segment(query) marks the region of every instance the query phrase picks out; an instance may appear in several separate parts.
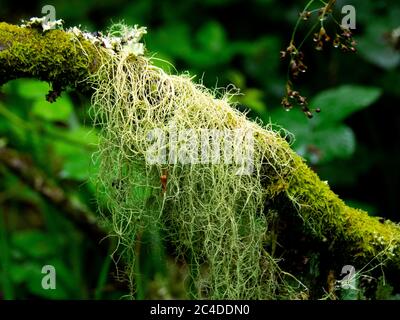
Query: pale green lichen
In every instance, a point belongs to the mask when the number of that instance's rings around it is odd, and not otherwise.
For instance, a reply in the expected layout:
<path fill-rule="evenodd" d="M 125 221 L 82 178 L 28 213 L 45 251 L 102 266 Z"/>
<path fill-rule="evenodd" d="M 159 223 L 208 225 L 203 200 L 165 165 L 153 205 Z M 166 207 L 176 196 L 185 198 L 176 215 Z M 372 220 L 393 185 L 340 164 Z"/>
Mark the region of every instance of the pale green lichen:
<path fill-rule="evenodd" d="M 136 272 L 135 247 L 143 232 L 155 225 L 166 232 L 168 241 L 174 244 L 177 255 L 183 256 L 189 264 L 195 288 L 194 293 L 196 298 L 239 299 L 297 298 L 307 296 L 307 289 L 297 281 L 295 287 L 286 282 L 287 274 L 279 268 L 277 262 L 266 247 L 276 247 L 274 232 L 271 228 L 276 215 L 281 215 L 280 208 L 269 209 L 265 204 L 283 194 L 304 224 L 305 233 L 322 243 L 330 242 L 329 248 L 346 243 L 347 247 L 338 249 L 365 260 L 381 256 L 378 251 L 385 249 L 391 259 L 398 251 L 399 227 L 384 227 L 361 211 L 349 208 L 305 164 L 303 160 L 291 150 L 286 140 L 270 128 L 250 121 L 232 106 L 229 93 L 217 99 L 214 94 L 185 75 L 173 76 L 154 66 L 149 58 L 133 55 L 122 50 L 110 57 L 93 78 L 95 92 L 93 106 L 96 121 L 103 127 L 103 141 L 99 151 L 100 170 L 99 181 L 109 200 L 110 217 L 105 217 L 127 256 L 128 274 L 134 291 Z M 147 163 L 146 158 L 149 142 L 146 138 L 150 130 L 157 128 L 168 131 L 171 127 L 178 131 L 190 129 L 193 136 L 198 136 L 203 129 L 233 130 L 239 128 L 252 131 L 255 145 L 242 145 L 244 153 L 253 147 L 254 170 L 251 175 L 237 175 L 235 166 L 223 164 L 177 163 Z M 382 232 L 382 246 L 373 242 L 372 228 Z M 168 181 L 165 194 L 159 177 L 168 173 Z"/>
<path fill-rule="evenodd" d="M 144 54 L 145 50 L 144 44 L 140 42 L 142 38 L 147 32 L 146 27 L 138 27 L 136 24 L 133 28 L 121 23 L 120 24 L 116 24 L 104 35 L 100 32 L 94 33 L 86 32 L 76 27 L 66 30 L 78 37 L 82 37 L 93 43 L 94 45 L 103 47 L 108 50 L 109 53 L 114 54 L 122 53 L 124 55 L 140 56 Z"/>
<path fill-rule="evenodd" d="M 154 66 L 149 58 L 137 56 L 121 51 L 103 64 L 92 80 L 96 89 L 92 108 L 96 120 L 101 126 L 103 139 L 98 156 L 100 163 L 99 181 L 108 199 L 108 208 L 112 215 L 106 218 L 125 253 L 128 263 L 127 273 L 135 290 L 136 263 L 134 249 L 142 234 L 156 225 L 164 231 L 169 242 L 173 243 L 178 256 L 183 256 L 189 264 L 195 287 L 194 293 L 197 298 L 230 299 L 269 299 L 280 296 L 288 298 L 300 294 L 287 285 L 276 261 L 265 248 L 271 218 L 269 210 L 265 210 L 265 201 L 284 190 L 286 178 L 292 170 L 292 153 L 284 140 L 268 126 L 264 127 L 247 120 L 245 115 L 232 108 L 229 93 L 218 99 L 202 85 L 195 84 L 187 75 L 173 76 Z M 149 163 L 146 158 L 150 143 L 147 138 L 149 131 L 158 128 L 168 132 L 172 128 L 178 132 L 190 129 L 193 136 L 200 136 L 204 129 L 234 130 L 239 128 L 253 133 L 254 145 L 242 144 L 242 153 L 252 152 L 253 171 L 246 175 L 238 175 L 237 165 L 222 163 Z M 165 194 L 159 178 L 165 171 L 168 176 Z M 173 148 L 169 142 L 167 149 Z"/>

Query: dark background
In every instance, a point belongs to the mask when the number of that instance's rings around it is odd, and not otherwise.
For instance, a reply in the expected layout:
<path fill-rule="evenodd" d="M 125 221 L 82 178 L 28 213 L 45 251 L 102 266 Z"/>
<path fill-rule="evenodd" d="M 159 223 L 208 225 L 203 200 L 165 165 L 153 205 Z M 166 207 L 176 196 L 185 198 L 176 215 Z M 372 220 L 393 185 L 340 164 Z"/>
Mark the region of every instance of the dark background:
<path fill-rule="evenodd" d="M 312 107 L 321 107 L 322 112 L 309 121 L 297 108 L 285 113 L 280 106 L 287 78 L 287 61 L 280 61 L 279 52 L 287 46 L 299 13 L 305 5 L 305 1 L 254 0 L 250 1 L 220 0 L 186 1 L 107 0 L 34 1 L 23 3 L 6 0 L 0 4 L 0 20 L 11 23 L 41 15 L 42 5 L 51 4 L 56 8 L 56 17 L 65 20 L 65 27 L 80 25 L 89 31 L 106 30 L 112 23 L 122 21 L 149 27 L 144 40 L 150 53 L 155 54 L 154 63 L 173 73 L 188 71 L 209 87 L 224 87 L 233 82 L 246 95 L 237 97 L 241 109 L 250 111 L 249 116 L 287 129 L 297 136 L 293 148 L 305 157 L 317 173 L 349 204 L 368 210 L 370 214 L 400 221 L 399 207 L 400 107 L 399 103 L 400 61 L 398 38 L 390 37 L 391 32 L 400 26 L 400 5 L 398 1 L 337 1 L 334 14 L 341 21 L 340 9 L 345 3 L 356 7 L 357 21 L 354 36 L 358 43 L 356 54 L 344 53 L 327 45 L 323 52 L 315 51 L 312 37 L 307 40 L 303 48 L 308 71 L 295 85 L 310 99 Z M 62 209 L 49 202 L 0 162 L 0 298 L 118 298 L 128 292 L 125 285 L 114 280 L 115 269 L 107 256 L 107 250 L 63 218 Z M 89 177 L 97 168 L 91 164 L 91 155 L 96 150 L 97 132 L 90 128 L 91 119 L 88 114 L 89 99 L 75 93 L 66 93 L 52 106 L 44 100 L 49 85 L 28 78 L 7 83 L 0 91 L 0 144 L 29 156 L 32 166 L 41 170 L 65 192 L 71 201 L 96 213 L 96 195 Z M 185 297 L 182 288 L 175 284 L 185 271 L 165 258 L 165 268 L 149 271 L 145 278 L 147 284 L 144 298 Z M 45 263 L 57 266 L 57 291 L 45 291 L 40 288 L 41 268 Z M 296 36 L 297 43 L 303 39 L 316 19 L 315 14 L 310 21 L 302 23 Z M 325 28 L 333 37 L 338 27 L 328 21 Z"/>

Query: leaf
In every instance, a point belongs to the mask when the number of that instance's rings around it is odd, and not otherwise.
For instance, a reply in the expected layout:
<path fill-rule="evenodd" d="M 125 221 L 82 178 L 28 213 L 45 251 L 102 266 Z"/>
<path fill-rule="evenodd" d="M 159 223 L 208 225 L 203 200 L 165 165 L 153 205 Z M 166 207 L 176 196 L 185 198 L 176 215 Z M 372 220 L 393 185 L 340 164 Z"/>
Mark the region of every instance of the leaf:
<path fill-rule="evenodd" d="M 53 259 L 45 263 L 41 263 L 37 262 L 27 265 L 29 266 L 29 276 L 25 281 L 30 292 L 40 297 L 47 299 L 66 299 L 71 298 L 72 291 L 68 290 L 70 286 L 76 285 L 76 283 L 72 281 L 73 279 L 71 273 L 61 260 L 53 260 Z M 56 273 L 55 282 L 56 280 L 56 289 L 47 289 L 47 290 L 42 287 L 42 281 L 46 274 L 42 274 L 42 267 L 46 264 L 54 266 Z"/>
<path fill-rule="evenodd" d="M 176 23 L 172 24 L 169 24 L 153 33 L 153 36 L 148 38 L 146 41 L 146 44 L 150 51 L 157 52 L 161 52 L 162 54 L 173 58 L 173 59 L 177 57 L 185 59 L 190 56 L 192 52 L 190 42 L 191 37 L 190 32 L 188 26 L 182 23 Z"/>
<path fill-rule="evenodd" d="M 23 231 L 17 232 L 12 235 L 11 242 L 14 249 L 22 251 L 25 254 L 33 258 L 47 257 L 53 255 L 57 250 L 57 242 L 45 233 L 34 230 L 29 231 Z"/>
<path fill-rule="evenodd" d="M 48 92 L 50 88 L 49 84 L 45 82 L 32 79 L 20 79 L 17 83 L 17 93 L 22 97 L 28 99 L 38 99 L 44 100 L 45 98 L 46 93 Z"/>
<path fill-rule="evenodd" d="M 74 156 L 69 156 L 65 158 L 63 169 L 60 173 L 60 176 L 64 179 L 71 179 L 79 181 L 85 181 L 89 176 L 90 170 L 89 172 L 90 166 L 90 158 L 83 152 L 77 151 Z"/>
<path fill-rule="evenodd" d="M 320 107 L 323 111 L 312 119 L 308 119 L 298 110 L 293 110 L 287 113 L 281 109 L 274 111 L 271 116 L 272 121 L 282 126 L 295 135 L 295 142 L 293 146 L 298 153 L 309 160 L 314 164 L 326 163 L 335 159 L 344 159 L 349 157 L 355 152 L 355 138 L 352 129 L 339 123 L 353 113 L 366 107 L 373 103 L 378 98 L 381 93 L 380 88 L 351 85 L 345 85 L 340 87 L 323 91 L 312 100 L 311 105 L 313 108 Z"/>
<path fill-rule="evenodd" d="M 62 260 L 53 257 L 39 260 L 32 260 L 21 262 L 17 264 L 13 264 L 9 271 L 12 281 L 18 285 L 25 284 L 28 288 L 29 292 L 39 297 L 47 299 L 68 299 L 77 297 L 79 285 L 78 280 L 74 278 L 70 268 L 68 268 Z M 42 273 L 42 267 L 47 264 L 54 266 L 56 272 L 55 282 L 56 280 L 56 289 L 44 289 L 42 286 L 42 279 L 47 275 Z"/>
<path fill-rule="evenodd" d="M 381 94 L 381 89 L 374 87 L 369 87 L 353 85 L 345 85 L 335 88 L 326 90 L 320 93 L 315 97 L 312 100 L 310 104 L 313 108 L 320 108 L 322 111 L 315 118 L 317 124 L 330 124 L 341 121 L 357 111 L 367 107 L 376 101 Z"/>
<path fill-rule="evenodd" d="M 212 53 L 217 53 L 225 49 L 226 41 L 226 35 L 224 30 L 222 26 L 218 22 L 214 21 L 210 21 L 203 25 L 202 27 L 198 32 L 196 38 L 202 49 Z"/>
<path fill-rule="evenodd" d="M 54 103 L 47 102 L 44 98 L 42 99 L 38 99 L 34 102 L 32 112 L 35 115 L 45 120 L 52 121 L 60 121 L 67 122 L 73 111 L 73 106 L 68 96 L 63 97 L 59 97 Z"/>
<path fill-rule="evenodd" d="M 246 79 L 244 74 L 236 70 L 232 69 L 232 70 L 227 71 L 227 77 L 228 81 L 234 85 L 238 88 L 242 90 L 245 89 L 246 85 Z"/>
<path fill-rule="evenodd" d="M 0 135 L 3 135 L 11 141 L 23 141 L 25 142 L 29 137 L 26 132 L 25 128 L 16 124 L 16 123 L 20 124 L 20 118 L 13 112 L 15 112 L 14 108 L 11 112 L 5 105 L 0 102 Z"/>
<path fill-rule="evenodd" d="M 293 110 L 289 112 L 280 109 L 274 111 L 271 115 L 272 122 L 281 126 L 296 136 L 293 146 L 297 153 L 306 158 L 313 164 L 317 164 L 328 162 L 335 159 L 342 159 L 347 158 L 353 154 L 355 150 L 355 138 L 352 129 L 347 126 L 339 124 L 335 124 L 326 126 L 319 126 L 316 119 L 319 115 L 311 119 L 306 118 L 299 110 Z"/>
<path fill-rule="evenodd" d="M 97 131 L 93 128 L 89 128 L 84 126 L 80 126 L 75 129 L 70 131 L 64 131 L 65 136 L 73 141 L 79 142 L 83 145 L 85 144 L 89 146 L 97 146 L 99 142 L 99 135 Z"/>
<path fill-rule="evenodd" d="M 278 108 L 271 113 L 271 121 L 277 125 L 282 127 L 291 133 L 295 135 L 295 140 L 293 146 L 295 149 L 299 149 L 300 146 L 310 140 L 308 139 L 312 134 L 313 122 L 312 124 L 313 119 L 309 119 L 305 117 L 303 113 L 298 110 L 292 110 L 288 112 L 282 108 Z"/>
<path fill-rule="evenodd" d="M 363 57 L 370 62 L 380 67 L 388 70 L 396 68 L 400 63 L 400 53 L 390 46 L 389 42 L 384 35 L 390 33 L 390 24 L 386 16 L 385 18 L 372 21 L 367 24 L 365 34 L 358 39 L 358 50 Z M 392 26 L 397 28 L 397 23 Z"/>
<path fill-rule="evenodd" d="M 198 31 L 195 38 L 191 43 L 191 49 L 190 54 L 184 57 L 187 63 L 202 69 L 223 64 L 229 61 L 232 56 L 232 51 L 226 40 L 226 33 L 222 26 L 217 21 L 209 21 L 202 26 Z"/>
<path fill-rule="evenodd" d="M 342 159 L 350 157 L 354 153 L 355 149 L 355 137 L 352 129 L 345 125 L 338 126 L 317 130 L 312 136 L 312 143 L 321 153 L 321 157 L 319 163 L 328 162 L 336 158 L 342 158 Z"/>
<path fill-rule="evenodd" d="M 61 178 L 82 181 L 86 180 L 89 176 L 93 167 L 91 158 L 94 147 L 98 142 L 98 137 L 95 130 L 82 127 L 80 127 L 72 131 L 59 131 L 59 134 L 65 136 L 66 140 L 60 140 L 54 141 L 53 146 L 56 154 L 62 157 L 63 163 L 62 171 L 60 173 Z"/>
<path fill-rule="evenodd" d="M 33 269 L 32 267 L 32 263 L 28 262 L 29 263 L 23 263 L 13 264 L 11 268 L 8 271 L 12 282 L 18 285 L 27 281 L 30 277 Z"/>
<path fill-rule="evenodd" d="M 244 91 L 244 95 L 238 97 L 238 101 L 242 104 L 256 112 L 261 116 L 265 115 L 266 111 L 266 107 L 263 101 L 263 91 L 257 89 L 251 88 Z"/>

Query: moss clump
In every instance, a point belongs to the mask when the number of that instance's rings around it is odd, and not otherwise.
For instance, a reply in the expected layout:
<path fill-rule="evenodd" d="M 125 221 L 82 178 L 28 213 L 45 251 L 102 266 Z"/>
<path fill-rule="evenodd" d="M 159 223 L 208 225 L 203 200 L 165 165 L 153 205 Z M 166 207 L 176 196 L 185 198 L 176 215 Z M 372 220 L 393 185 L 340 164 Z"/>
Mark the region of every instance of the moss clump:
<path fill-rule="evenodd" d="M 87 78 L 89 72 L 95 72 L 100 64 L 99 57 L 101 52 L 88 41 L 79 41 L 73 34 L 60 30 L 49 30 L 44 33 L 38 29 L 32 28 L 23 28 L 2 22 L 0 24 L 0 85 L 10 80 L 23 77 L 32 77 L 52 83 L 56 88 L 64 88 L 68 86 L 75 87 L 82 89 L 88 89 L 87 84 L 82 81 Z"/>
<path fill-rule="evenodd" d="M 286 194 L 297 210 L 297 212 L 302 219 L 307 232 L 319 241 L 329 243 L 332 251 L 341 251 L 351 257 L 360 264 L 368 264 L 372 260 L 378 259 L 379 263 L 390 261 L 395 264 L 400 263 L 400 240 L 399 225 L 389 221 L 381 222 L 378 217 L 371 217 L 364 211 L 348 207 L 336 194 L 331 191 L 327 182 L 322 182 L 316 174 L 309 169 L 300 157 L 296 156 L 293 166 L 295 169 L 291 177 Z"/>

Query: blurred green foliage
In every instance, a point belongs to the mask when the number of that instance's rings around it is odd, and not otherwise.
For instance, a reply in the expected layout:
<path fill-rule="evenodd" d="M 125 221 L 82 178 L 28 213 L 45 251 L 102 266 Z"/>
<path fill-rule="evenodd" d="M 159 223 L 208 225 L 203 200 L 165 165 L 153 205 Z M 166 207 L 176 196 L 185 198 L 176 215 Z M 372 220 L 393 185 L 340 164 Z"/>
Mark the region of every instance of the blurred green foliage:
<path fill-rule="evenodd" d="M 317 106 L 323 110 L 321 113 L 311 119 L 306 118 L 302 112 L 293 112 L 288 116 L 286 111 L 282 108 L 275 110 L 270 114 L 274 122 L 280 123 L 284 123 L 284 128 L 294 134 L 295 138 L 293 146 L 298 153 L 310 161 L 311 165 L 315 165 L 332 162 L 337 159 L 345 159 L 351 157 L 354 153 L 356 146 L 355 136 L 353 130 L 349 126 L 344 123 L 344 120 L 357 111 L 369 106 L 377 100 L 381 93 L 381 89 L 372 87 L 349 85 L 344 85 L 332 89 L 328 89 L 317 94 L 311 101 L 311 105 Z"/>
<path fill-rule="evenodd" d="M 41 7 L 46 4 L 55 5 L 57 17 L 65 20 L 67 26 L 81 25 L 91 31 L 104 30 L 113 22 L 123 20 L 127 23 L 147 26 L 146 46 L 154 58 L 154 63 L 173 73 L 188 71 L 209 87 L 225 87 L 231 83 L 244 93 L 236 97 L 238 108 L 267 123 L 271 122 L 294 133 L 293 148 L 307 159 L 323 180 L 328 180 L 333 189 L 350 202 L 371 212 L 400 221 L 398 200 L 399 180 L 399 111 L 400 56 L 394 45 L 396 39 L 390 38 L 391 32 L 400 26 L 400 3 L 394 0 L 352 1 L 357 13 L 357 28 L 355 32 L 359 53 L 354 55 L 341 53 L 333 49 L 315 52 L 312 41 L 306 42 L 304 49 L 309 71 L 297 84 L 310 99 L 310 105 L 321 108 L 322 112 L 309 121 L 297 108 L 287 113 L 278 105 L 285 89 L 286 65 L 279 60 L 279 51 L 286 47 L 298 15 L 305 3 L 300 1 L 254 0 L 250 1 L 226 0 L 181 1 L 117 0 L 64 1 L 32 1 L 22 6 L 16 1 L 3 1 L 0 11 L 0 20 L 18 24 L 20 19 L 41 15 Z M 91 239 L 66 220 L 58 209 L 0 162 L 0 298 L 74 298 L 78 299 L 101 298 L 119 298 L 128 291 L 126 287 L 115 280 L 115 268 L 108 255 L 108 249 L 99 249 L 98 239 Z M 76 93 L 65 93 L 53 104 L 44 101 L 49 85 L 30 79 L 12 81 L 0 89 L 0 145 L 17 150 L 31 158 L 32 163 L 63 189 L 71 200 L 93 212 L 97 212 L 96 193 L 89 177 L 97 172 L 92 160 L 98 137 L 88 114 L 90 101 Z M 179 298 L 185 296 L 176 279 L 185 274 L 184 269 L 169 262 L 153 235 L 148 235 L 155 246 L 150 256 L 144 252 L 140 298 Z M 47 264 L 55 265 L 57 272 L 57 289 L 49 292 L 41 288 L 41 267 Z M 311 24 L 307 21 L 299 31 L 300 37 L 306 33 Z M 337 9 L 348 2 L 337 0 Z"/>

